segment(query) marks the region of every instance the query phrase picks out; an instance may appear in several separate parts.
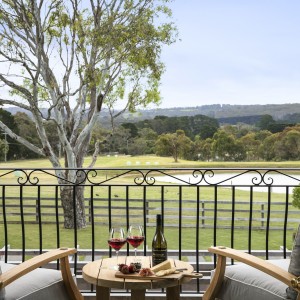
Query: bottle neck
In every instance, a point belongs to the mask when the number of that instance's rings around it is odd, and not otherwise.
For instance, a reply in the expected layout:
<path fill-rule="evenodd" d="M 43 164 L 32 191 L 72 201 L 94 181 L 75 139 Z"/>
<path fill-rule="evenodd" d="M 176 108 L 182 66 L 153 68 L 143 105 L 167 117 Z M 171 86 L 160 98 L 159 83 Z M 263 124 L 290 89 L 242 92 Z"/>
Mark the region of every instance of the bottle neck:
<path fill-rule="evenodd" d="M 163 229 L 162 224 L 162 219 L 161 215 L 157 215 L 156 220 L 156 229 L 157 231 L 161 231 L 162 233 Z"/>

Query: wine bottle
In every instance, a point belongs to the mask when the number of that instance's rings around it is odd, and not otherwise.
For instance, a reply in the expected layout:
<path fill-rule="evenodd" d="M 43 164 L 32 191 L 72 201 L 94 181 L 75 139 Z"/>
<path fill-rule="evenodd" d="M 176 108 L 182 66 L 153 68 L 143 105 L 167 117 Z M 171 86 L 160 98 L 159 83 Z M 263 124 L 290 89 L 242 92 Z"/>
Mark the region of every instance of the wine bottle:
<path fill-rule="evenodd" d="M 167 242 L 165 238 L 163 232 L 162 221 L 162 217 L 159 213 L 156 217 L 156 230 L 152 243 L 152 265 L 154 266 L 166 260 L 167 260 Z"/>

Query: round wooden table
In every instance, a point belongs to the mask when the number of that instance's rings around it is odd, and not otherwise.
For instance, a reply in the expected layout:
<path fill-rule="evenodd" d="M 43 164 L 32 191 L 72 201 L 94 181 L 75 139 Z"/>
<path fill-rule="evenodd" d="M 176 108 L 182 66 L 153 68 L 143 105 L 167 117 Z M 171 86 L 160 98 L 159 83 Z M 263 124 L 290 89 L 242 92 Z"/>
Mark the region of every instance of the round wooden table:
<path fill-rule="evenodd" d="M 117 259 L 111 258 L 101 259 L 87 264 L 83 267 L 82 272 L 84 280 L 96 286 L 96 300 L 109 300 L 110 296 L 110 288 L 121 289 L 131 289 L 131 299 L 136 300 L 141 300 L 145 299 L 145 295 L 146 289 L 166 288 L 166 295 L 168 300 L 178 300 L 180 297 L 180 285 L 184 283 L 188 282 L 192 279 L 188 277 L 182 277 L 177 280 L 164 279 L 156 280 L 140 280 L 124 278 L 115 278 L 116 271 L 113 267 L 121 263 L 129 264 L 134 261 L 134 257 L 129 256 L 127 257 L 122 256 Z M 177 260 L 171 260 L 174 267 L 181 269 L 185 268 L 187 273 L 192 273 L 194 269 L 189 263 Z M 140 263 L 141 262 L 143 268 L 151 266 L 151 257 L 140 257 L 136 257 Z"/>

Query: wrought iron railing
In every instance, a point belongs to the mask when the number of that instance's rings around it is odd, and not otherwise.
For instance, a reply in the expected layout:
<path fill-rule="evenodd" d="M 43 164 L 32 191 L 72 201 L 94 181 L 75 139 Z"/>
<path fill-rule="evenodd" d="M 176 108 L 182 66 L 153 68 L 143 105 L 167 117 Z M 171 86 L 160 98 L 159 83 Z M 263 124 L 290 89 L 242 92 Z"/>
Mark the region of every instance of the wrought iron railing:
<path fill-rule="evenodd" d="M 26 256 L 42 252 L 47 249 L 65 246 L 78 248 L 78 253 L 73 262 L 74 272 L 80 277 L 82 266 L 89 261 L 113 254 L 107 245 L 108 228 L 117 223 L 127 228 L 132 223 L 141 223 L 145 229 L 145 237 L 144 248 L 139 250 L 139 254 L 150 255 L 151 243 L 154 232 L 156 213 L 162 213 L 164 222 L 165 234 L 168 241 L 169 255 L 177 259 L 188 260 L 197 270 L 209 276 L 209 272 L 214 266 L 214 258 L 205 250 L 212 245 L 223 245 L 244 250 L 268 259 L 275 257 L 288 257 L 292 244 L 292 235 L 300 220 L 300 212 L 291 205 L 293 188 L 299 185 L 300 177 L 300 169 L 245 169 L 241 168 L 231 169 L 222 168 L 206 169 L 133 169 L 84 169 L 76 170 L 76 181 L 65 180 L 52 169 L 0 169 L 0 180 L 2 213 L 0 217 L 0 238 L 1 258 L 6 261 L 25 260 Z M 85 185 L 85 210 L 87 225 L 84 229 L 64 229 L 60 192 L 60 186 L 71 186 L 74 190 Z M 195 280 L 183 289 L 182 293 L 203 293 L 209 280 Z M 82 282 L 81 287 L 86 292 L 94 290 Z M 129 255 L 132 249 L 128 248 L 120 252 Z"/>

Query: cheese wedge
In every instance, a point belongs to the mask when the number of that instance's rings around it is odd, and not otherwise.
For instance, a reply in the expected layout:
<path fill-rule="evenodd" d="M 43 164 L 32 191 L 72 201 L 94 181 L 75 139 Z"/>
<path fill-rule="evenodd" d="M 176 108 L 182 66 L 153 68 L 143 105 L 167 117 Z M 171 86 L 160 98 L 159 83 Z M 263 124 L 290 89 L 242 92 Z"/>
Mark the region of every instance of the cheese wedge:
<path fill-rule="evenodd" d="M 163 276 L 177 273 L 178 275 L 179 271 L 178 270 L 177 272 L 175 267 L 173 268 L 172 268 L 165 270 L 161 270 L 154 274 L 159 277 Z"/>
<path fill-rule="evenodd" d="M 172 265 L 170 260 L 167 260 L 151 268 L 152 271 L 156 273 L 157 272 L 161 270 L 165 270 L 173 268 L 172 267 Z"/>

